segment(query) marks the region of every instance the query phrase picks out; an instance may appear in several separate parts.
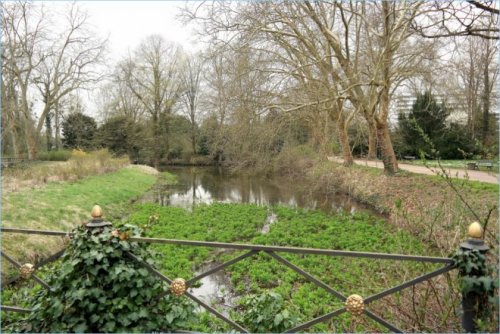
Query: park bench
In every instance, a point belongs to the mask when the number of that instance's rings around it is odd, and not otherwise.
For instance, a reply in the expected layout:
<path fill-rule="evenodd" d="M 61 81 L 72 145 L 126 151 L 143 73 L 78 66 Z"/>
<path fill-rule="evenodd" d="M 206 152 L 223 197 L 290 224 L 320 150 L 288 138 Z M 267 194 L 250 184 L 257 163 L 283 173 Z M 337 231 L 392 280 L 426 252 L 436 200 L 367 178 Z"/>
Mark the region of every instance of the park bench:
<path fill-rule="evenodd" d="M 479 161 L 467 163 L 467 168 L 470 170 L 479 170 L 479 167 L 485 167 L 489 169 L 490 170 L 492 170 L 493 166 L 493 161 L 487 160 L 477 160 Z"/>
<path fill-rule="evenodd" d="M 416 157 L 414 156 L 403 156 L 403 159 L 406 160 L 412 161 L 416 159 Z"/>

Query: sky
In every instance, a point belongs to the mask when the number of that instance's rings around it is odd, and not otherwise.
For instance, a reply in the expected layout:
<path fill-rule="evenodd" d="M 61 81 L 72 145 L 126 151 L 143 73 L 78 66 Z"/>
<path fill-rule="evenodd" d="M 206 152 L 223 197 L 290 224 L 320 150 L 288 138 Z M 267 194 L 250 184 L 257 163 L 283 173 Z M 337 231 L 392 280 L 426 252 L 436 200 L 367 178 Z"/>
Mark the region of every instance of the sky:
<path fill-rule="evenodd" d="M 79 1 L 78 3 L 89 12 L 89 21 L 100 35 L 104 37 L 109 37 L 110 47 L 110 58 L 117 60 L 126 55 L 128 50 L 132 50 L 147 36 L 153 34 L 160 34 L 168 41 L 176 42 L 182 45 L 187 50 L 193 50 L 197 48 L 195 35 L 189 26 L 184 26 L 176 17 L 180 12 L 179 8 L 184 8 L 185 1 Z"/>
<path fill-rule="evenodd" d="M 144 38 L 152 34 L 159 34 L 167 40 L 181 44 L 186 51 L 195 51 L 201 49 L 201 43 L 196 42 L 197 38 L 192 25 L 185 26 L 176 16 L 180 13 L 180 9 L 186 5 L 186 1 L 77 1 L 78 6 L 88 12 L 88 22 L 99 38 L 108 38 L 108 48 L 107 63 L 110 68 L 118 61 L 125 57 L 137 47 Z M 94 90 L 85 92 L 79 94 L 85 106 L 85 112 L 93 117 L 100 118 L 98 114 L 94 96 L 98 92 Z M 48 1 L 43 3 L 50 13 L 51 8 L 61 13 L 65 11 L 65 7 L 71 4 L 71 1 Z M 57 29 L 58 23 L 54 21 L 54 29 Z"/>

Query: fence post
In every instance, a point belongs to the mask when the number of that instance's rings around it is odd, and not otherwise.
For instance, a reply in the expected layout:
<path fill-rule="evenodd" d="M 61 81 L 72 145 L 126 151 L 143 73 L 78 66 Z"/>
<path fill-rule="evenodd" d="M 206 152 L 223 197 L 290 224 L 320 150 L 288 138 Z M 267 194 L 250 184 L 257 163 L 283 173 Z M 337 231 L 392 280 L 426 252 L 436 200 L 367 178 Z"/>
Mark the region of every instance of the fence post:
<path fill-rule="evenodd" d="M 102 210 L 100 206 L 99 205 L 95 205 L 92 209 L 91 214 L 92 218 L 90 222 L 85 225 L 88 228 L 94 228 L 99 227 L 110 226 L 113 224 L 110 222 L 104 221 L 102 218 Z"/>
<path fill-rule="evenodd" d="M 462 325 L 466 332 L 471 333 L 476 333 L 477 329 L 475 321 L 478 311 L 478 306 L 483 307 L 487 305 L 488 301 L 486 296 L 474 292 L 464 293 L 462 291 L 462 309 L 463 307 Z M 481 226 L 477 221 L 469 225 L 468 232 L 469 239 L 468 239 L 459 246 L 462 251 L 472 251 L 476 250 L 482 254 L 486 254 L 489 249 L 482 238 L 483 236 L 483 230 Z M 478 277 L 488 275 L 480 265 L 479 269 L 469 274 L 461 272 L 460 274 L 464 276 L 476 276 Z"/>

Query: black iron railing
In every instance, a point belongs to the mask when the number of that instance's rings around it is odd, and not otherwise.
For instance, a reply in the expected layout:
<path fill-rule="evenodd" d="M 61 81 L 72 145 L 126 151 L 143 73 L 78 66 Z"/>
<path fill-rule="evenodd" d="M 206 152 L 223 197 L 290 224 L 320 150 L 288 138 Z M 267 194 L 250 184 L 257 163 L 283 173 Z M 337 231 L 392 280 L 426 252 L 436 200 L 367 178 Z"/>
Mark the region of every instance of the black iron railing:
<path fill-rule="evenodd" d="M 245 259 L 264 253 L 299 274 L 318 287 L 323 289 L 343 302 L 345 306 L 305 322 L 287 330 L 286 332 L 296 332 L 305 330 L 318 323 L 327 321 L 343 313 L 348 312 L 355 314 L 364 314 L 392 332 L 403 332 L 401 330 L 367 308 L 372 303 L 382 298 L 455 269 L 453 260 L 448 258 L 380 253 L 306 248 L 213 242 L 167 239 L 139 237 L 129 237 L 130 241 L 145 243 L 155 243 L 226 249 L 246 250 L 246 252 L 226 262 L 217 265 L 187 280 L 170 278 L 166 276 L 153 266 L 143 261 L 130 252 L 126 252 L 127 256 L 141 265 L 154 275 L 171 286 L 171 290 L 166 292 L 162 295 L 156 297 L 157 301 L 169 293 L 184 294 L 199 305 L 240 332 L 249 332 L 245 328 L 189 292 L 188 289 L 203 278 L 218 272 Z M 363 298 L 357 295 L 345 296 L 321 280 L 281 256 L 280 253 L 308 254 L 341 257 L 347 257 L 419 262 L 441 264 L 440 268 L 436 269 L 378 293 Z M 58 259 L 65 252 L 62 250 L 32 268 L 23 265 L 2 251 L 1 255 L 9 262 L 22 271 L 29 271 L 30 277 L 45 288 L 50 289 L 49 285 L 35 275 L 34 271 L 44 265 Z M 43 231 L 28 229 L 1 228 L 2 233 L 16 233 L 55 236 L 72 236 L 66 232 L 54 231 Z M 29 310 L 12 306 L 1 306 L 2 311 L 29 313 Z M 95 217 L 93 224 L 98 226 L 102 225 L 100 217 Z M 357 299 L 358 303 L 352 302 Z"/>

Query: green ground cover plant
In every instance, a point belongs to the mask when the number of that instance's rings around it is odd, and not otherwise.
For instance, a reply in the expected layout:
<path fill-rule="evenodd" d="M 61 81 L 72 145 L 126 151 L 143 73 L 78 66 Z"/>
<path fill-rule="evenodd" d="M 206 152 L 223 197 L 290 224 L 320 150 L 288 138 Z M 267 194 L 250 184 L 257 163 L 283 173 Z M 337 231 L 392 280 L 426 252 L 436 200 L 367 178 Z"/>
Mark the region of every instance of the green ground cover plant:
<path fill-rule="evenodd" d="M 329 215 L 321 212 L 281 207 L 270 208 L 251 205 L 217 203 L 210 205 L 199 205 L 190 212 L 180 208 L 151 205 L 140 205 L 131 217 L 132 223 L 147 227 L 146 235 L 157 237 L 196 240 L 291 246 L 378 252 L 430 255 L 433 251 L 409 233 L 392 228 L 380 219 L 364 214 L 345 214 Z M 302 320 L 310 319 L 343 306 L 342 302 L 309 282 L 303 277 L 276 261 L 266 254 L 262 253 L 252 258 L 246 259 L 225 270 L 232 284 L 227 292 L 239 295 L 257 295 L 268 292 L 276 293 L 286 300 L 292 308 L 300 311 L 298 315 Z M 283 257 L 314 275 L 345 295 L 356 293 L 367 296 L 380 291 L 406 279 L 433 269 L 435 265 L 416 263 L 306 255 L 294 255 L 282 253 Z M 153 249 L 162 257 L 160 264 L 162 272 L 171 277 L 191 278 L 198 267 L 205 263 L 218 263 L 233 258 L 242 253 L 237 251 L 223 251 L 199 247 L 153 245 Z M 369 320 L 358 321 L 346 314 L 334 320 L 312 327 L 307 331 L 364 331 L 368 330 L 383 331 L 381 327 Z M 188 329 L 207 331 L 229 331 L 229 327 L 207 315 L 202 315 L 200 323 Z M 262 234 L 261 229 L 267 216 L 271 210 L 278 215 L 278 221 L 271 225 L 270 233 Z M 236 307 L 232 315 L 236 319 L 242 319 L 237 310 L 246 308 L 242 305 Z M 395 309 L 405 302 L 404 298 L 394 302 Z M 389 318 L 395 316 L 390 312 L 386 312 Z"/>

